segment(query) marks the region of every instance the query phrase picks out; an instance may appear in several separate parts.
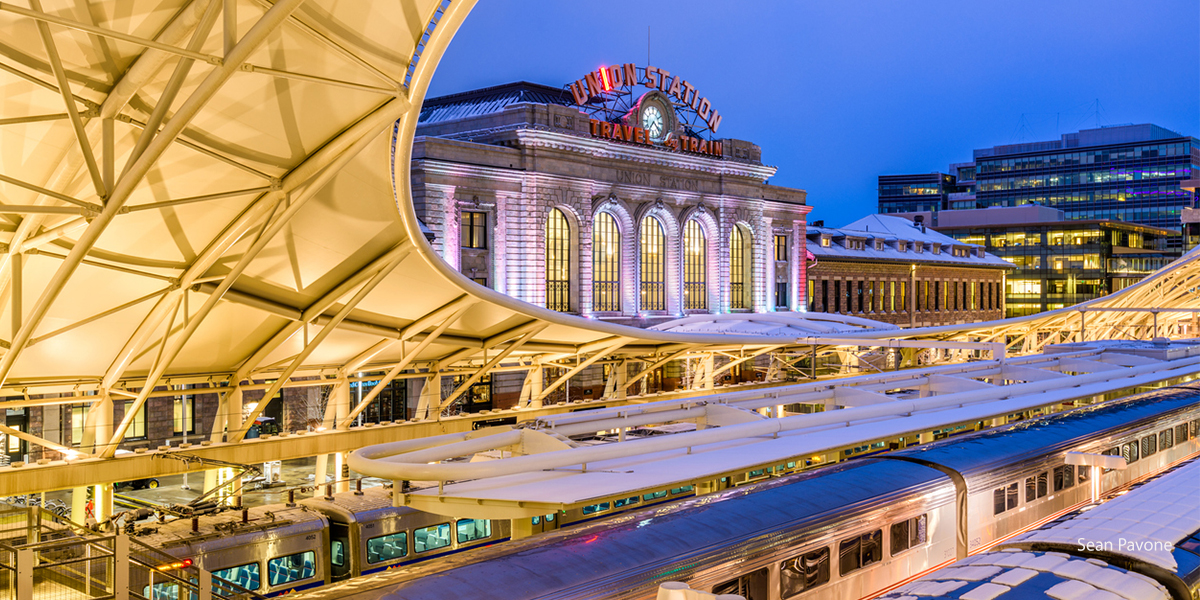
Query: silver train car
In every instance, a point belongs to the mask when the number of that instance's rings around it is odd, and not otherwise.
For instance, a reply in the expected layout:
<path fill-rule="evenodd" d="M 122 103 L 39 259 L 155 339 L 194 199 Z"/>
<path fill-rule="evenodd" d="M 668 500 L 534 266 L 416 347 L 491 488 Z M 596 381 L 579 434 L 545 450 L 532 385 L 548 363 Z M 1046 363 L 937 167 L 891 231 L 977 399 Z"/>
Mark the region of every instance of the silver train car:
<path fill-rule="evenodd" d="M 453 598 L 541 599 L 570 598 L 615 599 L 651 598 L 663 581 L 686 581 L 693 589 L 740 594 L 751 600 L 864 598 L 926 573 L 1084 505 L 1090 498 L 1089 478 L 1063 462 L 1067 451 L 1098 452 L 1138 445 L 1138 458 L 1128 469 L 1100 474 L 1104 490 L 1122 487 L 1200 453 L 1200 389 L 1178 386 L 872 457 L 864 458 L 614 517 L 605 521 L 446 557 L 435 564 L 407 565 L 350 583 L 307 591 L 304 597 L 410 600 Z M 1141 445 L 1153 435 L 1153 449 Z M 1170 444 L 1161 443 L 1169 430 Z"/>
<path fill-rule="evenodd" d="M 392 505 L 392 489 L 379 487 L 300 500 L 294 504 L 278 504 L 224 512 L 133 529 L 141 541 L 213 573 L 215 590 L 228 596 L 247 592 L 267 596 L 280 595 L 421 562 L 509 540 L 511 523 L 507 520 L 453 519 Z M 643 508 L 694 496 L 693 486 L 684 486 L 534 518 L 536 531 L 548 531 L 597 520 L 637 508 Z M 179 585 L 170 581 L 146 581 L 133 582 L 152 600 L 179 600 Z"/>
<path fill-rule="evenodd" d="M 232 595 L 250 592 L 267 597 L 285 594 L 391 568 L 398 565 L 416 563 L 508 540 L 509 521 L 451 519 L 406 508 L 393 508 L 389 489 L 371 488 L 363 491 L 340 493 L 330 497 L 309 498 L 294 504 L 269 505 L 178 520 L 134 530 L 139 540 L 212 573 L 217 594 Z M 155 582 L 135 582 L 150 600 L 179 600 L 179 586 L 171 581 Z"/>
<path fill-rule="evenodd" d="M 1200 600 L 1200 505 L 1200 459 L 1194 458 L 1116 494 L 1107 502 L 1067 514 L 1039 528 L 998 545 L 994 550 L 974 555 L 888 592 L 878 600 L 968 600 L 994 595 L 1009 598 L 1118 598 L 1136 600 Z M 1136 518 L 1125 518 L 1132 513 L 1140 513 Z"/>

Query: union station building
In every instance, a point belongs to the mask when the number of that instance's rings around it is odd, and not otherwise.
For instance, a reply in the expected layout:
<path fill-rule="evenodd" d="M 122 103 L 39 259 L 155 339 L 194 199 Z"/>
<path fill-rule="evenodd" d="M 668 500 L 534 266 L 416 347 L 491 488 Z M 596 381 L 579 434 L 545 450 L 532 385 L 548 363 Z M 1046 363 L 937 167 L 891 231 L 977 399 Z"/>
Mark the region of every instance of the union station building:
<path fill-rule="evenodd" d="M 426 100 L 413 148 L 412 185 L 417 214 L 432 232 L 434 246 L 447 261 L 476 282 L 525 301 L 554 310 L 631 325 L 648 326 L 689 314 L 805 310 L 806 192 L 767 184 L 777 168 L 763 164 L 760 147 L 750 142 L 713 136 L 721 117 L 695 89 L 667 86 L 667 78 L 651 76 L 628 97 L 615 116 L 610 108 L 579 103 L 568 89 L 520 82 Z M 593 72 L 578 88 L 596 84 Z"/>

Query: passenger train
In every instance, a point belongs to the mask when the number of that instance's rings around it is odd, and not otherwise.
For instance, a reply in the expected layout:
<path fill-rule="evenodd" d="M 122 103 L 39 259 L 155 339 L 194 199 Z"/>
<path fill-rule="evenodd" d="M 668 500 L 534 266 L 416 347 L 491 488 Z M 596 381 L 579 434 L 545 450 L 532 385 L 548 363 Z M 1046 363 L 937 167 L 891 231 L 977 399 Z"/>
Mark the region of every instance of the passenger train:
<path fill-rule="evenodd" d="M 304 596 L 401 599 L 464 598 L 649 598 L 664 581 L 685 581 L 695 589 L 744 595 L 748 600 L 858 598 L 868 596 L 1075 509 L 1089 500 L 1088 472 L 1063 463 L 1065 452 L 1120 453 L 1129 461 L 1129 468 L 1100 474 L 1104 491 L 1127 485 L 1200 452 L 1200 385 L 1168 388 L 879 455 L 852 460 L 697 497 L 689 489 L 676 488 L 565 515 L 548 516 L 577 526 L 507 543 L 509 522 L 447 518 L 391 506 L 390 490 L 378 488 L 223 514 L 193 522 L 183 519 L 141 531 L 141 540 L 212 572 L 223 587 L 271 595 L 311 588 Z M 153 600 L 178 598 L 170 583 L 153 588 Z M 627 511 L 597 523 L 584 523 L 620 509 Z M 334 586 L 325 585 L 359 575 L 370 576 Z"/>
<path fill-rule="evenodd" d="M 968 557 L 946 568 L 902 584 L 880 596 L 878 600 L 904 600 L 919 596 L 924 600 L 970 600 L 1001 592 L 1007 598 L 1058 598 L 1065 597 L 1123 598 L 1139 600 L 1200 600 L 1200 458 L 1192 458 L 1152 478 L 1110 495 L 1106 504 L 1091 504 L 996 546 L 993 550 Z M 1138 511 L 1155 513 L 1159 520 L 1123 519 L 1118 517 Z M 1170 561 L 1161 560 L 1169 547 Z M 1082 534 L 1092 542 L 1080 544 Z"/>

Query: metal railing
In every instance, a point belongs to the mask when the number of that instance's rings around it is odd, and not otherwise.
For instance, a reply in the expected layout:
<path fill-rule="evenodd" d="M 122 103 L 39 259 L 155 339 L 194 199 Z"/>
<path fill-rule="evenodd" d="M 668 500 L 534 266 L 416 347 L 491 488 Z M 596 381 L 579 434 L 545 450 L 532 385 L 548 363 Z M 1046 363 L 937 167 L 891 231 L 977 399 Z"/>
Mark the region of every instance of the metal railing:
<path fill-rule="evenodd" d="M 110 526 L 114 532 L 96 532 L 40 507 L 11 507 L 0 503 L 0 600 L 144 600 L 211 600 L 215 592 L 218 597 L 256 599 L 262 596 L 234 584 L 213 577 L 187 560 L 182 560 L 128 536 L 122 528 Z"/>

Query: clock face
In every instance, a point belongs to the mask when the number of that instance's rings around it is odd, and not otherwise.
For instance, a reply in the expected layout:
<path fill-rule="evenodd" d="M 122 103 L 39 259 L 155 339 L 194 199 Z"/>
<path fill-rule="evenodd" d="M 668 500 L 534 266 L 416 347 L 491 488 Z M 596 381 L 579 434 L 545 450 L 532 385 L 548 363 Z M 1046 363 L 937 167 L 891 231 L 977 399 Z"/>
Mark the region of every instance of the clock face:
<path fill-rule="evenodd" d="M 662 137 L 664 130 L 664 117 L 658 106 L 652 104 L 647 106 L 642 110 L 641 119 L 641 126 L 646 130 L 649 137 L 656 140 Z"/>

